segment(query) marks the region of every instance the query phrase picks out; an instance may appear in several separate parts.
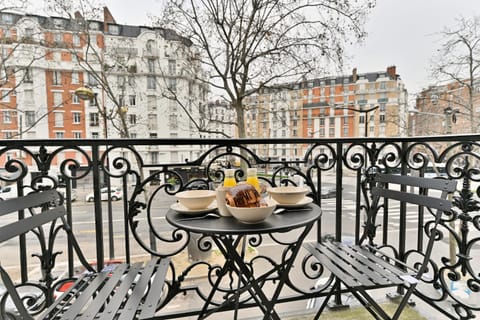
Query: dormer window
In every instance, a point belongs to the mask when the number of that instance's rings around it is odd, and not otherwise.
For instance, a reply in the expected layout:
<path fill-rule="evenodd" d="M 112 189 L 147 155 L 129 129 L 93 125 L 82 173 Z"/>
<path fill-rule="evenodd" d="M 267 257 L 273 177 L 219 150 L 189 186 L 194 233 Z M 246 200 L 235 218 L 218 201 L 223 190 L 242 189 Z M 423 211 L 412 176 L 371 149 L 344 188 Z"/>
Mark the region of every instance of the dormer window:
<path fill-rule="evenodd" d="M 152 52 L 153 48 L 154 50 L 154 45 L 155 41 L 151 39 L 149 40 L 148 40 L 146 44 L 146 48 L 148 52 Z"/>
<path fill-rule="evenodd" d="M 90 30 L 99 30 L 99 24 L 96 22 L 90 22 L 89 27 Z"/>
<path fill-rule="evenodd" d="M 109 30 L 110 34 L 117 35 L 121 34 L 120 33 L 120 29 L 118 25 L 109 25 Z"/>
<path fill-rule="evenodd" d="M 55 28 L 60 29 L 64 27 L 64 21 L 61 19 L 57 18 L 53 20 L 53 25 L 54 23 Z"/>
<path fill-rule="evenodd" d="M 13 16 L 10 14 L 3 14 L 2 17 L 2 22 L 5 24 L 13 24 Z"/>

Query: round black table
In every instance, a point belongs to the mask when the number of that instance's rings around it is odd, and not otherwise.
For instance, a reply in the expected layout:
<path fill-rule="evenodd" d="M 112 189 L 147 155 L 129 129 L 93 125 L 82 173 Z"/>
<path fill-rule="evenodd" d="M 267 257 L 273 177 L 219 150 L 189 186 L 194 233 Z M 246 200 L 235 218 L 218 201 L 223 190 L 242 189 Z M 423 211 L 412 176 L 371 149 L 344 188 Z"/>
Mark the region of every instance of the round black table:
<path fill-rule="evenodd" d="M 211 235 L 212 234 L 236 235 L 249 234 L 263 234 L 277 232 L 285 232 L 308 225 L 318 220 L 321 215 L 321 208 L 314 204 L 310 204 L 305 207 L 297 209 L 294 208 L 286 210 L 283 214 L 273 214 L 261 223 L 253 224 L 246 224 L 239 221 L 232 217 L 221 217 L 217 219 L 213 218 L 199 219 L 195 219 L 189 220 L 187 215 L 177 213 L 175 210 L 171 209 L 167 212 L 166 217 L 167 222 L 176 227 L 191 232 Z M 310 208 L 312 210 L 304 210 Z"/>
<path fill-rule="evenodd" d="M 237 317 L 239 298 L 242 293 L 248 291 L 264 315 L 264 319 L 280 319 L 274 308 L 275 304 L 286 281 L 294 261 L 305 238 L 321 215 L 321 208 L 313 203 L 297 209 L 292 208 L 280 214 L 273 214 L 264 221 L 256 224 L 244 224 L 232 217 L 196 219 L 188 220 L 186 216 L 171 209 L 166 213 L 166 220 L 173 226 L 188 232 L 204 234 L 210 237 L 214 242 L 226 260 L 217 280 L 208 296 L 200 313 L 199 319 L 203 319 L 217 310 L 222 309 L 227 305 L 233 305 L 235 312 L 234 320 Z M 262 276 L 255 277 L 253 270 L 244 262 L 245 246 L 247 236 L 288 232 L 295 229 L 301 229 L 300 235 L 288 247 L 290 254 L 278 266 L 272 266 L 272 270 L 262 270 Z M 209 307 L 222 279 L 229 271 L 238 274 L 239 283 L 235 292 L 230 298 L 226 299 L 222 305 L 213 309 Z M 275 276 L 276 287 L 271 298 L 267 297 L 262 288 L 262 283 Z M 242 248 L 239 254 L 238 247 Z"/>

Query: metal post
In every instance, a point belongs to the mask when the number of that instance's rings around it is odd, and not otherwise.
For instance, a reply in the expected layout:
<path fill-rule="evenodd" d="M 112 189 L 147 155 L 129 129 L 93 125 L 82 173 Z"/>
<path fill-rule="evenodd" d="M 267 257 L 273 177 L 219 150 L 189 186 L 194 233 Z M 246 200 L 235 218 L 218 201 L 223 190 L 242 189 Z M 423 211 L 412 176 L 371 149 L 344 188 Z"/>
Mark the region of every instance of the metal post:
<path fill-rule="evenodd" d="M 109 167 L 108 140 L 107 117 L 107 113 L 106 106 L 102 99 L 103 134 L 104 134 L 105 141 L 106 163 L 103 167 L 105 168 L 103 171 L 103 180 L 107 188 L 107 215 L 108 223 L 109 245 L 109 258 L 112 259 L 115 257 L 114 248 L 113 221 L 113 212 L 111 196 L 111 183 L 109 175 L 108 177 Z M 75 90 L 75 93 L 80 99 L 94 101 L 97 108 L 99 107 L 98 98 L 97 93 L 93 92 L 89 87 L 80 87 Z M 99 191 L 97 201 L 100 202 L 101 196 Z M 95 185 L 100 186 L 100 183 Z"/>

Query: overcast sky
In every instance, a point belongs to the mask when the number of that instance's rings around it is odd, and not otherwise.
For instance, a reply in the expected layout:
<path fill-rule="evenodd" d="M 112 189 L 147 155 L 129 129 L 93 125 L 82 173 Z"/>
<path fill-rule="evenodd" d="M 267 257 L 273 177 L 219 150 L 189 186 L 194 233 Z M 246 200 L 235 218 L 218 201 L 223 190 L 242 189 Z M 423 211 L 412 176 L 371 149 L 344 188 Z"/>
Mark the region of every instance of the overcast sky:
<path fill-rule="evenodd" d="M 357 67 L 359 73 L 385 70 L 387 66 L 393 65 L 397 66 L 397 72 L 405 83 L 408 91 L 412 94 L 433 83 L 429 76 L 428 68 L 432 57 L 439 46 L 439 38 L 438 33 L 446 26 L 451 26 L 459 16 L 470 17 L 474 15 L 480 15 L 480 0 L 377 0 L 377 5 L 370 16 L 366 28 L 369 35 L 363 45 L 352 48 L 348 54 L 353 58 L 345 64 L 345 73 L 350 73 L 353 67 Z M 104 0 L 118 23 L 138 25 L 148 25 L 152 22 L 148 17 L 152 15 L 159 15 L 164 0 L 140 0 L 136 1 L 116 0 Z"/>

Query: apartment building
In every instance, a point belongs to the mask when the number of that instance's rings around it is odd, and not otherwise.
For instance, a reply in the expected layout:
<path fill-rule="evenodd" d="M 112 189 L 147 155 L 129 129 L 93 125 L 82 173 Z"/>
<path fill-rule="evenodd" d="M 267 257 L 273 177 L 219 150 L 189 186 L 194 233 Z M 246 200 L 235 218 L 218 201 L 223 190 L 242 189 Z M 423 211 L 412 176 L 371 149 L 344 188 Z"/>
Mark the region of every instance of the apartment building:
<path fill-rule="evenodd" d="M 173 31 L 161 28 L 117 24 L 108 8 L 104 8 L 103 21 L 86 20 L 76 12 L 75 18 L 51 17 L 30 14 L 26 15 L 4 12 L 0 12 L 0 46 L 2 57 L 0 116 L 0 139 L 45 139 L 150 138 L 188 138 L 201 136 L 197 129 L 185 112 L 191 113 L 194 119 L 199 117 L 201 106 L 206 104 L 208 89 L 201 80 L 204 75 L 190 41 Z M 202 151 L 189 146 L 177 147 L 173 149 L 152 146 L 140 151 L 143 157 L 152 163 L 175 161 L 186 158 L 193 159 Z M 95 93 L 95 98 L 85 102 L 74 93 L 77 89 L 87 86 Z M 0 161 L 17 156 L 13 152 L 4 156 Z M 65 153 L 63 157 L 71 157 L 73 153 Z M 121 117 L 125 119 L 122 128 Z"/>
<path fill-rule="evenodd" d="M 415 107 L 415 111 L 410 113 L 410 134 L 413 136 L 423 136 L 447 134 L 456 134 L 479 133 L 480 119 L 477 115 L 480 111 L 480 79 L 470 82 L 457 82 L 457 81 L 435 86 L 430 86 L 419 93 L 416 98 Z"/>
<path fill-rule="evenodd" d="M 310 79 L 305 79 L 298 83 L 288 83 L 266 88 L 247 99 L 247 131 L 250 136 L 269 138 L 291 137 L 318 138 L 378 137 L 394 137 L 407 135 L 407 91 L 402 80 L 396 72 L 396 66 L 390 66 L 384 71 L 378 72 L 358 73 L 355 68 L 350 75 Z M 267 145 L 258 147 L 262 150 L 262 155 L 268 155 L 274 158 L 287 158 L 294 159 L 304 152 L 301 146 L 290 148 L 278 148 L 270 150 Z"/>

